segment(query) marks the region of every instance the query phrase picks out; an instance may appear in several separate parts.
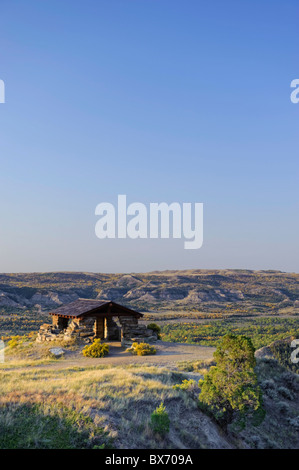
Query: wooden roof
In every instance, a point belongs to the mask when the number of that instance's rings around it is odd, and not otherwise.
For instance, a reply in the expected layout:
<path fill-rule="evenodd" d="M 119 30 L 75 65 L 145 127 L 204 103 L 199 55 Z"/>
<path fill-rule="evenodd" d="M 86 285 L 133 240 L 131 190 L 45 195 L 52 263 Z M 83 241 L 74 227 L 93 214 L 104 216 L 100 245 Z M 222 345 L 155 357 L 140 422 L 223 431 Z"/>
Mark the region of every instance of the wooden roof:
<path fill-rule="evenodd" d="M 105 300 L 97 299 L 86 299 L 80 298 L 75 301 L 64 305 L 48 313 L 51 315 L 57 315 L 61 317 L 76 318 L 93 314 L 101 316 L 127 316 L 142 317 L 143 314 L 118 304 L 114 302 Z"/>

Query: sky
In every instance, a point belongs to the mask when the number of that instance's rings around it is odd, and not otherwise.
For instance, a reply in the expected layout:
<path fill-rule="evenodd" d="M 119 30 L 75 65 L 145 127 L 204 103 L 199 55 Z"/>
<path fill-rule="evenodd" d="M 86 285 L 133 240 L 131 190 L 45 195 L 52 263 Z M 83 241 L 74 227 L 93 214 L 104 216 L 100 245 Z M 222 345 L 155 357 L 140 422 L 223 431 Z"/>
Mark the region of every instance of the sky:
<path fill-rule="evenodd" d="M 299 5 L 297 0 L 214 0 L 43 0 L 0 0 L 0 78 L 5 84 L 5 103 L 0 105 L 0 272 L 88 271 L 93 272 L 140 272 L 171 269 L 272 269 L 299 273 L 298 222 L 299 207 L 298 186 L 299 165 L 298 148 L 299 105 L 291 102 L 291 80 L 299 78 L 298 59 L 298 23 Z M 203 203 L 203 245 L 199 250 L 185 250 L 183 239 L 98 239 L 95 233 L 96 222 L 95 207 L 103 201 L 117 205 L 117 195 L 126 195 L 129 203 Z"/>

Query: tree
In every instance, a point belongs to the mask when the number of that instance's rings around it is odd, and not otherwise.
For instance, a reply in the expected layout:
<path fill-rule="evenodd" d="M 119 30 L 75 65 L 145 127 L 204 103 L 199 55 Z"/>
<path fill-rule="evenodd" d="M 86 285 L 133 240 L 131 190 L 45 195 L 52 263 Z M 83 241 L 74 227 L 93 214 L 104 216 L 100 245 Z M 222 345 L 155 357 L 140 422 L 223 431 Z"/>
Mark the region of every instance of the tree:
<path fill-rule="evenodd" d="M 156 409 L 151 415 L 151 425 L 154 431 L 158 433 L 162 436 L 169 432 L 170 418 L 162 401 L 160 405 L 160 406 L 156 408 Z"/>
<path fill-rule="evenodd" d="M 255 350 L 250 339 L 242 335 L 237 336 L 230 334 L 223 337 L 221 342 L 214 353 L 214 357 L 216 361 L 216 366 L 211 367 L 209 371 L 199 383 L 201 390 L 199 397 L 201 404 L 208 405 L 214 414 L 219 419 L 224 420 L 227 424 L 231 422 L 235 414 L 241 416 L 250 415 L 256 418 L 259 415 L 263 415 L 261 391 L 257 383 L 257 377 L 254 370 L 256 363 L 254 354 Z"/>

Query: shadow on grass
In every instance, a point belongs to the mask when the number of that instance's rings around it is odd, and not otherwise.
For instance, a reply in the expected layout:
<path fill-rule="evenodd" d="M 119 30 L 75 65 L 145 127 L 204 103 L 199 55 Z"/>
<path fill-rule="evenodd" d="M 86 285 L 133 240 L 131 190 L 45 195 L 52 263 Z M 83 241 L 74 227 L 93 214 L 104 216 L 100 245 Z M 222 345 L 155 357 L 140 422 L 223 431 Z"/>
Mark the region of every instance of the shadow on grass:
<path fill-rule="evenodd" d="M 0 449 L 61 449 L 84 448 L 103 448 L 112 446 L 110 440 L 102 428 L 97 427 L 94 423 L 91 418 L 66 407 L 61 407 L 51 404 L 31 404 L 33 403 L 19 404 L 12 403 L 0 406 Z"/>

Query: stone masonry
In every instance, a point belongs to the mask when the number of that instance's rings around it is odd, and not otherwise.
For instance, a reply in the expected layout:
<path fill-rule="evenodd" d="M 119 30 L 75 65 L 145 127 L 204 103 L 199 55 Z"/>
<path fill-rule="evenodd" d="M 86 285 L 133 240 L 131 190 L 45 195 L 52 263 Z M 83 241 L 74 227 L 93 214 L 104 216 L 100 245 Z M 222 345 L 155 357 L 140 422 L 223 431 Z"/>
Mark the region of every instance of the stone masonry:
<path fill-rule="evenodd" d="M 157 341 L 157 334 L 152 330 L 147 328 L 146 325 L 139 325 L 137 317 L 131 316 L 120 316 L 118 318 L 120 326 L 110 317 L 101 318 L 92 316 L 71 319 L 67 322 L 65 318 L 53 316 L 53 325 L 43 324 L 40 328 L 36 342 L 53 341 L 60 341 L 80 340 L 86 343 L 92 342 L 94 338 L 99 337 L 104 340 L 117 341 L 121 341 L 122 346 L 126 347 L 130 347 L 133 342 L 145 342 L 149 343 Z"/>
<path fill-rule="evenodd" d="M 123 316 L 118 318 L 122 327 L 122 331 L 121 342 L 122 346 L 126 347 L 130 347 L 133 342 L 146 342 L 148 343 L 157 341 L 157 334 L 152 330 L 147 328 L 146 325 L 138 325 L 138 319 L 134 317 L 130 317 Z"/>

